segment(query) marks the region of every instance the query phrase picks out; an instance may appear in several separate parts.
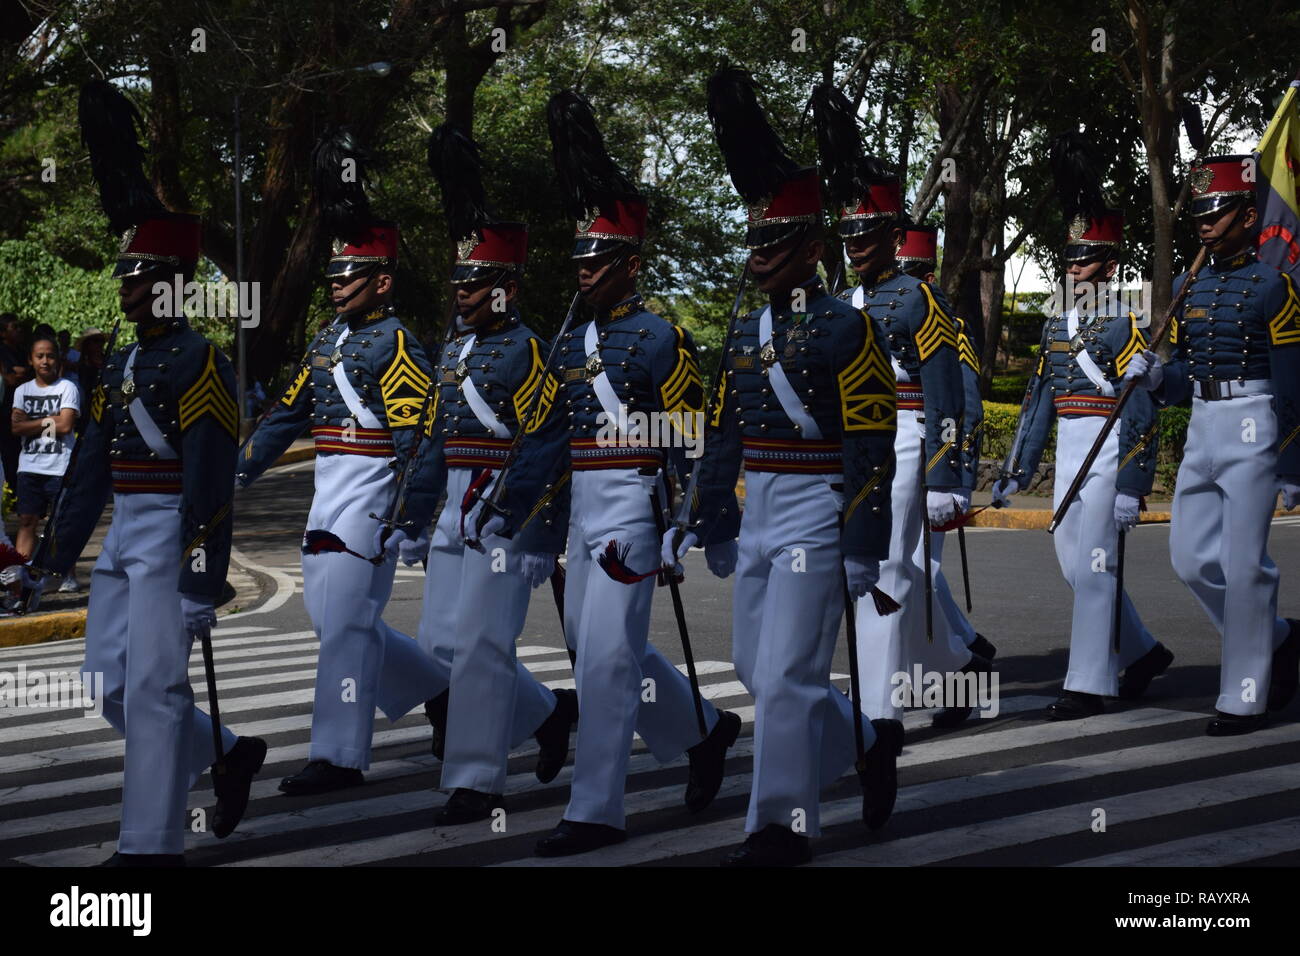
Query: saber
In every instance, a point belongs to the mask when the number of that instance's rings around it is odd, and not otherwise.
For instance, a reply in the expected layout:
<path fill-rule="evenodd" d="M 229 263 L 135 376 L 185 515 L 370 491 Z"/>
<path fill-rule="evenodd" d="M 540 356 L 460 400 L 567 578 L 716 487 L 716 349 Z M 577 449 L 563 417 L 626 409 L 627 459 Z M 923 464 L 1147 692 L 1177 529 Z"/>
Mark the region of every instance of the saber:
<path fill-rule="evenodd" d="M 708 730 L 703 708 L 702 698 L 686 621 L 683 603 L 681 598 L 678 580 L 672 569 L 668 568 L 664 572 L 669 587 L 682 646 L 699 729 L 702 741 L 708 737 Z M 654 518 L 658 539 L 661 541 L 667 529 L 663 512 L 656 492 L 651 492 L 650 496 L 651 510 Z"/>
<path fill-rule="evenodd" d="M 702 434 L 713 418 L 718 393 L 724 382 L 727 350 L 732 338 L 732 333 L 741 305 L 749 274 L 748 259 L 738 282 L 736 294 L 727 324 L 726 332 L 706 403 Z M 692 510 L 696 496 L 703 458 L 694 463 L 683 496 L 682 501 L 674 521 L 673 554 L 677 551 L 681 541 L 689 529 Z"/>
<path fill-rule="evenodd" d="M 506 456 L 502 463 L 490 494 L 485 498 L 477 495 L 476 500 L 469 503 L 470 508 L 479 500 L 483 502 L 474 530 L 475 538 L 472 543 L 467 539 L 466 544 L 482 552 L 482 546 L 478 539 L 491 512 L 508 518 L 509 512 L 501 504 L 506 488 L 505 478 L 518 456 L 519 450 L 530 425 L 535 419 L 540 406 L 560 343 L 572 326 L 582 294 L 575 292 L 565 319 L 553 340 L 535 393 L 530 402 L 527 415 L 519 423 Z M 617 260 L 609 266 L 606 275 L 617 264 Z"/>
<path fill-rule="evenodd" d="M 965 524 L 958 525 L 957 532 L 965 596 L 966 610 L 969 614 L 973 609 L 965 535 Z"/>
<path fill-rule="evenodd" d="M 921 505 L 923 532 L 924 585 L 925 595 L 925 626 L 927 643 L 933 644 L 933 588 L 931 527 L 928 511 L 928 501 L 922 500 Z M 921 491 L 926 492 L 925 474 L 926 450 L 924 436 L 920 444 Z"/>
<path fill-rule="evenodd" d="M 571 663 L 571 667 L 576 675 L 576 651 L 569 645 L 565 628 L 564 594 L 566 579 L 566 572 L 557 559 L 555 570 L 549 579 L 555 604 L 559 615 L 562 638 L 565 642 L 565 648 Z"/>
<path fill-rule="evenodd" d="M 42 530 L 28 564 L 39 578 L 51 574 L 44 566 L 54 542 L 57 520 L 61 513 L 66 499 L 66 492 L 74 473 L 83 442 L 77 440 L 74 444 L 47 521 Z M 20 591 L 19 602 L 20 614 L 32 613 L 39 604 L 40 590 L 24 586 Z M 120 316 L 115 322 L 108 338 L 103 354 L 106 360 L 111 356 L 118 334 L 122 320 Z"/>
<path fill-rule="evenodd" d="M 203 627 L 198 630 L 197 635 L 201 643 L 208 694 L 215 759 L 212 770 L 214 791 L 219 789 L 223 782 L 216 779 L 224 776 L 226 772 L 225 755 L 223 751 L 219 706 L 210 627 Z"/>
<path fill-rule="evenodd" d="M 1060 525 L 1086 479 L 1095 461 L 1137 385 L 1137 379 L 1132 379 L 1121 391 L 1114 406 L 1102 426 L 1090 450 L 1082 462 L 1061 503 L 1054 514 L 1047 530 L 1052 534 Z M 1178 294 L 1168 306 L 1163 321 L 1148 345 L 1148 350 L 1157 349 L 1168 332 L 1174 315 L 1189 292 L 1207 258 L 1208 246 L 1202 245 Z"/>
<path fill-rule="evenodd" d="M 860 772 L 865 769 L 865 749 L 861 685 L 858 663 L 855 602 L 848 588 L 847 572 L 842 572 L 844 602 L 850 676 L 850 691 L 854 715 L 854 731 L 856 755 L 856 767 Z"/>
<path fill-rule="evenodd" d="M 1118 537 L 1116 573 L 1116 589 L 1113 628 L 1113 650 L 1117 655 L 1120 651 L 1121 641 L 1121 631 L 1124 589 L 1123 581 L 1125 557 L 1126 530 L 1120 530 Z"/>

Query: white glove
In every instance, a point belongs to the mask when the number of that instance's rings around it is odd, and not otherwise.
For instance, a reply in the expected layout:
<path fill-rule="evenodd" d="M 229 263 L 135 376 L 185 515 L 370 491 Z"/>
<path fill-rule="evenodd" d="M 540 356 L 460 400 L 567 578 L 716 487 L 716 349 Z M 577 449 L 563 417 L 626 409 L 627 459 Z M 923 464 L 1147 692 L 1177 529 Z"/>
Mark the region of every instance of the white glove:
<path fill-rule="evenodd" d="M 428 529 L 426 528 L 416 540 L 403 540 L 398 547 L 399 560 L 407 567 L 412 567 L 419 562 L 427 558 L 430 544 Z"/>
<path fill-rule="evenodd" d="M 534 590 L 550 579 L 554 572 L 556 564 L 556 556 L 552 554 L 536 553 L 525 553 L 522 557 L 521 568 L 520 572 Z"/>
<path fill-rule="evenodd" d="M 932 491 L 927 491 L 926 504 L 929 522 L 932 527 L 947 524 L 955 517 L 955 507 L 954 494 L 949 491 Z"/>
<path fill-rule="evenodd" d="M 954 505 L 958 514 L 964 514 L 969 510 L 971 499 L 971 494 L 969 490 L 964 488 L 953 492 L 953 497 Z"/>
<path fill-rule="evenodd" d="M 865 596 L 878 582 L 880 575 L 880 565 L 878 561 L 850 555 L 844 557 L 843 562 L 848 590 L 851 598 L 856 599 Z"/>
<path fill-rule="evenodd" d="M 217 623 L 213 598 L 201 595 L 181 594 L 181 606 L 184 625 L 188 634 L 194 634 L 204 631 L 210 631 Z"/>
<path fill-rule="evenodd" d="M 383 554 L 385 561 L 388 556 L 396 553 L 403 542 L 409 541 L 407 534 L 400 528 L 393 528 L 385 540 L 384 536 L 389 530 L 387 526 L 381 524 L 376 530 L 372 542 L 372 554 L 376 556 Z"/>
<path fill-rule="evenodd" d="M 45 580 L 43 576 L 38 576 L 29 565 L 15 564 L 0 571 L 0 584 L 11 586 L 16 583 L 20 583 L 22 587 L 37 590 L 43 590 Z"/>
<path fill-rule="evenodd" d="M 1300 505 L 1300 482 L 1288 479 L 1283 479 L 1280 486 L 1284 509 L 1290 510 Z"/>
<path fill-rule="evenodd" d="M 494 513 L 486 521 L 481 532 L 476 534 L 478 521 L 485 503 L 480 499 L 464 518 L 463 530 L 466 540 L 476 540 L 481 541 L 498 533 L 505 528 L 506 522 L 504 516 Z"/>
<path fill-rule="evenodd" d="M 716 577 L 724 579 L 730 576 L 735 570 L 738 558 L 738 544 L 736 539 L 710 544 L 705 549 L 705 557 L 708 568 Z"/>
<path fill-rule="evenodd" d="M 1125 382 L 1136 380 L 1138 387 L 1148 390 L 1156 390 L 1163 381 L 1164 372 L 1163 365 L 1158 355 L 1150 350 L 1145 350 L 1131 358 L 1125 372 L 1124 377 Z"/>
<path fill-rule="evenodd" d="M 999 507 L 1011 506 L 1011 496 L 1022 489 L 1017 478 L 1007 477 L 996 481 L 992 490 L 992 502 Z"/>
<path fill-rule="evenodd" d="M 1138 524 L 1140 519 L 1140 499 L 1122 492 L 1116 494 L 1114 506 L 1114 519 L 1117 529 L 1122 532 L 1129 530 Z"/>
<path fill-rule="evenodd" d="M 677 528 L 670 528 L 665 531 L 661 541 L 661 559 L 663 567 L 677 568 L 680 558 L 684 557 L 691 548 L 697 545 L 699 540 L 697 535 L 689 531 L 684 534 L 675 552 L 673 548 L 673 541 L 677 533 Z"/>

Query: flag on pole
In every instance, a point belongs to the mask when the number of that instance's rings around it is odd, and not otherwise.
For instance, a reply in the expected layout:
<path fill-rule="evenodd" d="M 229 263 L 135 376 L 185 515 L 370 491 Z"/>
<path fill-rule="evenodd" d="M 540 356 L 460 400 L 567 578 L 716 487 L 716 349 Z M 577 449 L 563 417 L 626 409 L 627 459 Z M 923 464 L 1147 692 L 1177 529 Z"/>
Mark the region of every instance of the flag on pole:
<path fill-rule="evenodd" d="M 1256 150 L 1256 200 L 1260 215 L 1259 258 L 1300 281 L 1300 77 L 1291 83 Z"/>

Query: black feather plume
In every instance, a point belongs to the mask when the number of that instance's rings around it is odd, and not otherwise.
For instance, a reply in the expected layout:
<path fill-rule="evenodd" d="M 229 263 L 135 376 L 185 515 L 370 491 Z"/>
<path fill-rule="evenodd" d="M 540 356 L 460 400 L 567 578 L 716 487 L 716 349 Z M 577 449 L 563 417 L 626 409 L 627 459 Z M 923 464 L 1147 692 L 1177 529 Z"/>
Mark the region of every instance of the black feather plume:
<path fill-rule="evenodd" d="M 452 242 L 458 242 L 475 234 L 479 227 L 494 220 L 488 211 L 481 177 L 482 161 L 478 145 L 463 129 L 452 124 L 444 123 L 433 130 L 429 139 L 427 158 L 428 164 L 440 188 L 445 216 Z"/>
<path fill-rule="evenodd" d="M 1075 130 L 1057 135 L 1051 142 L 1049 160 L 1065 220 L 1068 224 L 1080 215 L 1090 221 L 1102 218 L 1107 208 L 1094 155 L 1087 141 Z"/>
<path fill-rule="evenodd" d="M 632 199 L 640 195 L 635 185 L 618 167 L 608 153 L 588 101 L 580 93 L 565 89 L 550 98 L 547 108 L 548 127 L 553 149 L 553 158 L 561 190 L 565 214 L 572 219 L 585 219 L 588 212 L 617 199 Z"/>
<path fill-rule="evenodd" d="M 773 194 L 777 186 L 789 179 L 799 168 L 773 129 L 757 100 L 750 73 L 736 68 L 724 68 L 711 75 L 707 85 L 707 111 L 728 172 L 737 191 L 747 203 L 756 203 Z"/>
<path fill-rule="evenodd" d="M 815 88 L 811 98 L 821 171 L 826 180 L 829 197 L 838 206 L 852 205 L 869 192 L 868 186 L 891 180 L 894 176 L 893 170 L 881 160 L 864 153 L 858 122 L 851 103 L 843 93 L 833 85 L 823 83 Z"/>
<path fill-rule="evenodd" d="M 90 153 L 92 174 L 99 187 L 101 204 L 116 234 L 145 220 L 166 213 L 165 209 L 143 171 L 144 152 L 137 139 L 137 126 L 142 124 L 138 111 L 119 90 L 106 81 L 96 80 L 85 84 L 80 91 L 78 113 L 82 141 Z"/>
<path fill-rule="evenodd" d="M 1197 104 L 1186 98 L 1182 98 L 1179 103 L 1178 110 L 1187 135 L 1188 141 L 1194 152 L 1199 153 L 1205 148 L 1205 130 L 1200 110 Z"/>
<path fill-rule="evenodd" d="M 345 127 L 326 130 L 312 151 L 312 185 L 324 227 L 329 235 L 335 237 L 349 237 L 370 224 L 372 219 L 368 200 L 364 190 L 371 156 L 360 145 L 351 131 Z"/>

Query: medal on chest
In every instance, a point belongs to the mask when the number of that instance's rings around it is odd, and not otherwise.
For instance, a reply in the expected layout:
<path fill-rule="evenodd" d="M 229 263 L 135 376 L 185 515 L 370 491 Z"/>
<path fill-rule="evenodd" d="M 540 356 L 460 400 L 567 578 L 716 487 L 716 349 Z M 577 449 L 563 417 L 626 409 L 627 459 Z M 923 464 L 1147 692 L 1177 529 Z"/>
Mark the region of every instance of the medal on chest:
<path fill-rule="evenodd" d="M 462 383 L 468 376 L 469 372 L 469 368 L 466 362 L 462 358 L 455 367 L 454 374 L 455 380 L 458 384 Z"/>
<path fill-rule="evenodd" d="M 586 380 L 590 383 L 594 381 L 603 371 L 603 363 L 598 352 L 593 352 L 586 358 L 585 369 Z"/>
<path fill-rule="evenodd" d="M 783 351 L 784 357 L 788 359 L 794 357 L 798 350 L 800 344 L 808 339 L 808 330 L 799 325 L 789 330 L 785 347 Z"/>
<path fill-rule="evenodd" d="M 777 361 L 777 357 L 776 350 L 770 340 L 762 345 L 759 357 L 764 370 L 770 369 Z"/>
<path fill-rule="evenodd" d="M 133 373 L 125 375 L 122 385 L 121 390 L 123 396 L 129 403 L 132 399 L 136 391 Z"/>

